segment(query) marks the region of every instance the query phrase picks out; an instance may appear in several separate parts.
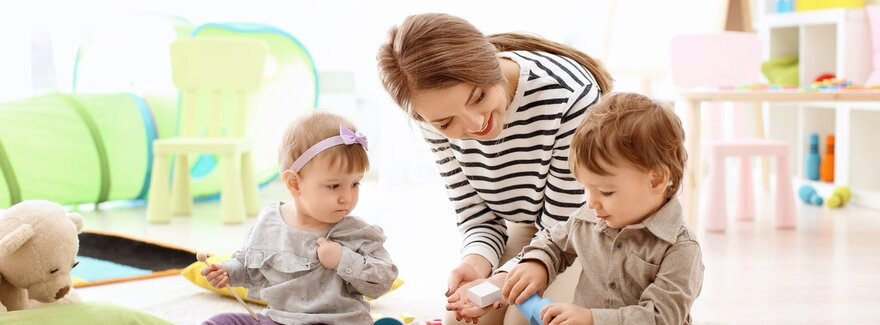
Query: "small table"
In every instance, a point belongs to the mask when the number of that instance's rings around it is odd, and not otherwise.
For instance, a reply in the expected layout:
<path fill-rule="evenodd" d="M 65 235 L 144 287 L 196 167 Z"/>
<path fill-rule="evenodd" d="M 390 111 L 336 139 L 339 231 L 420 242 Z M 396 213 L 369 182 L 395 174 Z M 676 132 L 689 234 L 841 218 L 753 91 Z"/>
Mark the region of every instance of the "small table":
<path fill-rule="evenodd" d="M 697 224 L 700 170 L 699 169 L 701 161 L 700 144 L 701 102 L 752 102 L 756 104 L 755 108 L 760 111 L 763 103 L 768 102 L 873 102 L 880 103 L 880 89 L 843 89 L 841 90 L 822 90 L 818 91 L 784 90 L 779 91 L 769 90 L 687 90 L 682 92 L 680 96 L 687 106 L 689 114 L 686 130 L 688 157 L 684 188 L 686 196 L 684 213 L 687 223 L 695 228 Z M 756 114 L 757 125 L 763 125 L 762 114 Z M 764 138 L 764 132 L 762 128 L 757 128 L 757 134 L 758 138 Z"/>

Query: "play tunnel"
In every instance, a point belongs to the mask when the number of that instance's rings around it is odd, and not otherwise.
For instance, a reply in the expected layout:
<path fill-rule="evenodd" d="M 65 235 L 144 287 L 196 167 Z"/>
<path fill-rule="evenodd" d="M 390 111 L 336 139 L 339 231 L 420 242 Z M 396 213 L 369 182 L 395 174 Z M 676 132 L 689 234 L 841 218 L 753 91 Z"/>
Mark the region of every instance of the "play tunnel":
<path fill-rule="evenodd" d="M 151 91 L 129 92 L 131 83 L 114 86 L 104 82 L 103 89 L 120 89 L 115 92 L 96 94 L 64 94 L 56 93 L 0 104 L 0 209 L 27 199 L 43 199 L 65 204 L 98 203 L 107 201 L 145 199 L 148 191 L 152 159 L 152 141 L 159 137 L 172 136 L 177 133 L 178 105 L 176 94 L 150 97 Z M 261 88 L 250 97 L 246 136 L 251 139 L 256 176 L 261 185 L 277 176 L 277 145 L 287 124 L 298 116 L 314 109 L 317 101 L 317 78 L 314 62 L 302 44 L 284 31 L 265 25 L 237 24 L 207 24 L 193 30 L 191 37 L 259 40 L 269 49 L 268 67 Z M 191 192 L 196 199 L 217 197 L 222 185 L 216 159 L 209 155 L 203 155 L 191 163 Z M 102 46 L 91 45 L 81 50 L 82 59 L 98 55 L 84 50 L 96 51 Z M 80 76 L 92 74 L 89 70 L 93 63 L 77 65 Z M 95 78 L 79 78 L 82 89 L 85 81 Z M 162 60 L 152 60 L 154 65 L 161 65 Z M 154 69 L 171 69 L 158 66 Z"/>
<path fill-rule="evenodd" d="M 63 204 L 71 204 L 144 198 L 146 194 L 150 167 L 150 144 L 156 137 L 157 119 L 140 97 L 125 93 L 94 95 L 68 95 L 55 93 L 0 105 L 0 197 L 0 207 L 6 207 L 26 199 L 47 199 Z M 175 123 L 167 120 L 160 123 Z"/>

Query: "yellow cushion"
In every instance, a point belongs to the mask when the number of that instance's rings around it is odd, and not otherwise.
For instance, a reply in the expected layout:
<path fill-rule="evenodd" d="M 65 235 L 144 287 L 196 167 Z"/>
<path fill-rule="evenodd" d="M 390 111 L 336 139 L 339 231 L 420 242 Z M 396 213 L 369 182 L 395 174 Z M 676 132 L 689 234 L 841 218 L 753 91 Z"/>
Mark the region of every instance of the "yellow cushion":
<path fill-rule="evenodd" d="M 232 296 L 227 289 L 219 289 L 212 286 L 210 284 L 205 277 L 200 274 L 201 269 L 205 267 L 205 264 L 197 261 L 186 267 L 180 274 L 197 286 L 207 289 L 212 292 L 220 294 L 231 298 Z M 266 305 L 266 302 L 261 300 L 256 300 L 247 298 L 248 289 L 241 287 L 234 287 L 233 289 L 243 300 L 257 304 Z M 229 259 L 231 256 L 210 256 L 207 260 L 208 263 L 219 263 Z M 389 292 L 399 288 L 403 283 L 403 279 L 397 278 L 393 283 Z M 371 300 L 369 298 L 365 297 L 367 300 Z"/>

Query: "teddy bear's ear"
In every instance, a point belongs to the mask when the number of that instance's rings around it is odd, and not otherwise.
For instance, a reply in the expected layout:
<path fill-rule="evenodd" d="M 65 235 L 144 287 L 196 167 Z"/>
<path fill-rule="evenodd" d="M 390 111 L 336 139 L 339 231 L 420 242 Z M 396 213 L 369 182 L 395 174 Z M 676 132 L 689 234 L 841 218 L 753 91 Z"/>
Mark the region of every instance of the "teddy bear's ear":
<path fill-rule="evenodd" d="M 5 257 L 15 252 L 35 234 L 30 224 L 22 224 L 16 226 L 9 232 L 0 236 L 0 257 Z"/>
<path fill-rule="evenodd" d="M 75 212 L 68 212 L 68 217 L 73 221 L 77 228 L 78 233 L 79 232 L 83 229 L 84 223 L 83 219 L 81 215 Z"/>

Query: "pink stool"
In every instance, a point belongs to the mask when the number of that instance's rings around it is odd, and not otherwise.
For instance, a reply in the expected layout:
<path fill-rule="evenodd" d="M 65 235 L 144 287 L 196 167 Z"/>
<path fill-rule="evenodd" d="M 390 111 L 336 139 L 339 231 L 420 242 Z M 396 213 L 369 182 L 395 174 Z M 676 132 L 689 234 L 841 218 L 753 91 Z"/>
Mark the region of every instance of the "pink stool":
<path fill-rule="evenodd" d="M 723 141 L 706 141 L 706 149 L 711 161 L 710 168 L 709 200 L 706 205 L 705 213 L 708 219 L 706 225 L 708 231 L 722 232 L 726 230 L 727 216 L 725 169 L 725 157 L 738 156 L 743 157 L 740 166 L 740 203 L 741 207 L 739 219 L 744 220 L 750 220 L 754 219 L 753 187 L 751 165 L 748 158 L 754 156 L 775 156 L 777 168 L 776 175 L 777 181 L 775 211 L 775 223 L 777 228 L 794 228 L 796 224 L 795 202 L 790 170 L 789 147 L 787 143 L 781 141 L 765 140 L 727 140 Z"/>

